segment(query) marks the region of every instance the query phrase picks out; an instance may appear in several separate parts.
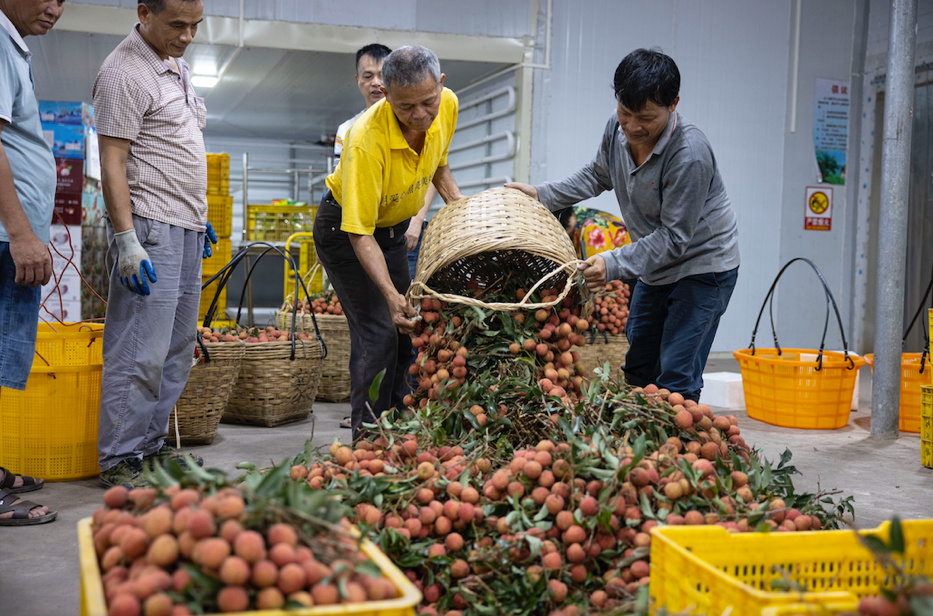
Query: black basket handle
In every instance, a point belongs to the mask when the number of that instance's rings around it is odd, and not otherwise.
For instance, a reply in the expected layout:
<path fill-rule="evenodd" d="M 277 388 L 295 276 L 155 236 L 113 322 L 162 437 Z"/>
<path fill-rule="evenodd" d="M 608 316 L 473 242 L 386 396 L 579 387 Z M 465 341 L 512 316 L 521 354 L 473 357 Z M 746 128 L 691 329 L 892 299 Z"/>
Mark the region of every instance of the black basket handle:
<path fill-rule="evenodd" d="M 823 286 L 826 299 L 826 315 L 824 321 L 824 327 L 817 357 L 817 371 L 821 370 L 830 313 L 829 309 L 831 304 L 834 311 L 842 339 L 845 360 L 850 364 L 847 369 L 851 370 L 855 368 L 854 362 L 848 354 L 848 348 L 843 326 L 838 308 L 833 296 L 820 270 L 811 260 L 801 257 L 793 258 L 783 266 L 769 289 L 758 315 L 749 346 L 753 356 L 756 350 L 755 343 L 758 329 L 765 307 L 769 305 L 769 314 L 775 347 L 780 357 L 782 353 L 773 319 L 773 296 L 779 280 L 790 265 L 797 261 L 802 261 L 808 264 L 813 269 Z"/>
<path fill-rule="evenodd" d="M 276 252 L 290 263 L 293 270 L 297 271 L 297 267 L 290 253 L 267 242 L 260 241 L 242 245 L 232 260 L 202 285 L 202 290 L 218 279 L 218 288 L 205 316 L 204 326 L 208 328 L 215 315 L 220 294 L 236 267 L 247 255 L 251 247 L 255 245 L 266 246 L 265 250 L 258 256 L 247 272 L 239 302 L 236 320 L 238 322 L 242 313 L 243 300 L 245 299 L 246 285 L 259 262 L 270 251 Z M 296 348 L 297 301 L 293 307 L 293 316 L 291 328 L 291 360 L 295 360 Z M 313 314 L 311 315 L 316 337 L 322 352 L 322 361 L 327 355 L 327 347 L 320 333 L 319 327 Z M 303 280 L 297 277 L 307 296 L 308 291 Z"/>
<path fill-rule="evenodd" d="M 908 336 L 912 328 L 917 321 L 923 309 L 925 308 L 927 300 L 933 290 L 933 275 L 931 275 L 931 279 L 929 284 L 911 321 L 907 327 L 902 338 L 902 348 L 905 343 Z M 929 325 L 929 316 L 927 322 L 927 327 L 923 329 L 924 347 L 921 359 L 920 373 L 922 374 L 924 371 L 930 348 Z"/>

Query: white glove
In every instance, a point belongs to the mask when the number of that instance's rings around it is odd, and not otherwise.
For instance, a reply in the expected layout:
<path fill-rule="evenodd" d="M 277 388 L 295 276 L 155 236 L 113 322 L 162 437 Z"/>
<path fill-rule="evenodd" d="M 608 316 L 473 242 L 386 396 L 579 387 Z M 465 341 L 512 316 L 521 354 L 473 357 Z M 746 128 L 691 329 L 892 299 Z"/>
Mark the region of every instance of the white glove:
<path fill-rule="evenodd" d="M 130 291 L 146 296 L 150 294 L 150 290 L 146 278 L 153 283 L 158 281 L 149 256 L 138 240 L 135 229 L 114 234 L 119 254 L 118 264 L 120 281 Z"/>

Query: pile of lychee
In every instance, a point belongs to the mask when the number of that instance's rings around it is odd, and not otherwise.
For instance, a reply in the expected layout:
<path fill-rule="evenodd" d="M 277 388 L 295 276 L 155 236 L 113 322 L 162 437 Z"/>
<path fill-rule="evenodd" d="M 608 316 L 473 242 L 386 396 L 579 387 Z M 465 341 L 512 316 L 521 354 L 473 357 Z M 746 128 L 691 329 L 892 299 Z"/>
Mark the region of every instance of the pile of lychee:
<path fill-rule="evenodd" d="M 607 283 L 599 294 L 595 295 L 595 309 L 588 319 L 590 324 L 600 332 L 605 332 L 611 335 L 617 335 L 624 332 L 628 317 L 630 292 L 628 285 L 620 281 L 616 280 Z"/>
<path fill-rule="evenodd" d="M 420 302 L 421 318 L 413 334 L 413 345 L 419 353 L 409 371 L 418 381 L 418 390 L 404 401 L 407 405 L 425 407 L 429 400 L 443 399 L 444 391 L 463 384 L 471 371 L 479 372 L 491 368 L 501 359 L 487 353 L 471 355 L 474 340 L 489 330 L 471 328 L 463 329 L 475 316 L 473 309 L 466 305 L 450 304 L 434 298 L 424 298 Z M 570 296 L 550 309 L 518 310 L 508 314 L 515 323 L 515 330 L 525 332 L 518 338 L 506 345 L 511 359 L 520 356 L 531 358 L 537 370 L 536 381 L 544 393 L 570 403 L 577 399 L 586 371 L 575 348 L 587 344 L 583 334 L 589 327 L 587 320 L 580 318 L 580 308 Z M 555 302 L 560 295 L 557 289 L 548 289 L 541 292 L 541 303 Z M 519 288 L 514 297 L 520 301 L 525 297 L 525 290 Z"/>
<path fill-rule="evenodd" d="M 311 298 L 305 298 L 298 301 L 298 310 L 299 314 L 307 314 L 312 313 L 325 315 L 329 314 L 334 315 L 344 315 L 342 307 L 336 295 L 332 290 L 328 292 Z M 281 312 L 291 313 L 294 305 L 289 302 L 282 304 Z"/>
<path fill-rule="evenodd" d="M 280 330 L 272 326 L 268 326 L 264 328 L 248 328 L 238 327 L 234 328 L 226 327 L 221 328 L 199 327 L 198 331 L 205 343 L 225 343 L 241 341 L 247 343 L 257 343 L 291 341 L 292 336 L 291 331 L 287 329 Z M 310 337 L 305 333 L 296 333 L 296 339 L 307 341 Z"/>
<path fill-rule="evenodd" d="M 196 604 L 209 613 L 214 610 L 223 613 L 282 608 L 291 600 L 305 606 L 347 604 L 394 598 L 398 591 L 390 580 L 357 572 L 358 563 L 367 559 L 350 536 L 342 542 L 341 557 L 323 563 L 301 539 L 294 525 L 279 522 L 263 527 L 250 527 L 243 494 L 235 488 L 224 488 L 214 495 L 174 486 L 161 493 L 151 487 L 129 490 L 121 486 L 110 488 L 104 495 L 105 506 L 93 514 L 93 540 L 100 567 L 109 615 L 183 616 L 193 614 L 189 604 L 195 596 L 203 598 Z M 198 588 L 191 571 L 202 573 L 215 581 L 210 588 Z"/>
<path fill-rule="evenodd" d="M 656 402 L 659 413 L 671 413 L 685 434 L 651 446 L 646 456 L 635 464 L 632 447 L 620 446 L 615 467 L 594 451 L 574 454 L 592 457 L 600 468 L 625 471 L 617 481 L 597 479 L 575 466 L 570 443 L 542 440 L 532 449 L 519 450 L 501 467 L 485 457 L 470 456 L 460 446 L 441 446 L 402 434 L 391 444 L 383 437 L 358 442 L 355 449 L 336 442 L 321 460 L 292 468 L 292 479 L 307 481 L 314 489 L 333 489 L 356 473 L 364 477 L 387 477 L 412 483 L 411 491 L 394 500 L 386 495 L 380 506 L 366 501 L 356 506 L 354 521 L 377 531 L 388 529 L 426 547 L 424 557 L 449 557 L 449 564 L 441 565 L 454 583 L 489 572 L 482 553 L 506 545 L 508 559 L 534 576 L 546 576 L 554 614 L 570 615 L 561 606 L 568 594 L 586 592 L 590 605 L 600 609 L 612 609 L 650 580 L 647 556 L 633 557 L 636 549 L 651 546 L 650 528 L 660 525 L 719 525 L 733 532 L 755 531 L 754 516 L 777 532 L 820 529 L 819 517 L 805 514 L 762 491 L 752 491 L 746 472 L 731 469 L 732 452 L 747 460 L 750 455 L 733 417 L 715 417 L 709 408 L 652 386 L 634 392 Z M 437 613 L 433 603 L 450 590 L 433 575 L 434 583 L 424 583 L 425 571 L 416 569 L 405 572 L 426 597 L 422 613 Z M 523 527 L 508 515 L 516 501 L 537 521 L 550 524 L 548 530 Z M 666 516 L 649 520 L 642 511 L 645 498 L 655 512 L 667 508 Z M 466 609 L 464 598 L 458 592 L 452 595 L 454 610 Z M 539 541 L 539 556 L 532 556 L 528 538 Z M 610 549 L 616 554 L 607 562 L 599 556 Z M 662 395 L 674 408 L 661 407 Z M 469 471 L 469 480 L 460 482 L 464 472 Z"/>

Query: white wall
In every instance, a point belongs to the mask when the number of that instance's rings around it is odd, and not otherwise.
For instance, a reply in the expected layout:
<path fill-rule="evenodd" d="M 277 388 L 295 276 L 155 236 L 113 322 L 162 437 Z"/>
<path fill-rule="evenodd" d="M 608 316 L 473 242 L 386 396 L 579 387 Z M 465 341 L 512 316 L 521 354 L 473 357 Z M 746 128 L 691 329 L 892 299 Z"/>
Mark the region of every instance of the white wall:
<path fill-rule="evenodd" d="M 789 73 L 785 82 L 787 104 L 797 106 L 796 132 L 790 132 L 789 120 L 784 134 L 782 216 L 780 230 L 780 266 L 796 257 L 808 257 L 820 268 L 839 306 L 844 326 L 848 326 L 850 304 L 844 294 L 852 266 L 845 249 L 847 239 L 855 232 L 846 214 L 849 210 L 843 185 L 834 187 L 832 231 L 804 231 L 805 188 L 818 183 L 813 136 L 815 89 L 817 78 L 849 81 L 856 4 L 850 0 L 802 2 L 797 100 L 791 99 L 793 75 Z M 818 348 L 824 324 L 826 303 L 821 283 L 806 264 L 798 263 L 793 265 L 781 279 L 776 307 L 778 333 L 783 347 Z M 841 348 L 842 343 L 835 317 L 832 313 L 826 344 L 829 349 Z M 760 342 L 771 347 L 770 337 Z"/>
<path fill-rule="evenodd" d="M 471 0 L 467 9 L 462 1 L 455 0 L 245 0 L 245 18 L 252 19 L 305 23 L 312 23 L 471 35 L 518 37 L 531 33 L 529 13 L 531 0 Z M 239 0 L 204 0 L 205 14 L 226 17 L 239 17 Z M 90 4 L 132 8 L 137 6 L 139 0 L 69 0 L 69 4 Z"/>
<path fill-rule="evenodd" d="M 747 346 L 757 310 L 778 267 L 784 162 L 783 149 L 791 7 L 789 0 L 734 0 L 702 3 L 680 0 L 649 3 L 612 0 L 588 0 L 582 3 L 554 2 L 552 71 L 536 71 L 531 180 L 535 182 L 561 179 L 593 158 L 605 125 L 615 106 L 611 84 L 615 67 L 625 55 L 636 48 L 659 46 L 677 61 L 682 77 L 680 112 L 702 129 L 709 139 L 738 218 L 742 262 L 738 284 L 730 306 L 722 322 L 712 351 L 730 351 Z M 610 193 L 593 200 L 589 205 L 618 214 L 616 199 Z"/>

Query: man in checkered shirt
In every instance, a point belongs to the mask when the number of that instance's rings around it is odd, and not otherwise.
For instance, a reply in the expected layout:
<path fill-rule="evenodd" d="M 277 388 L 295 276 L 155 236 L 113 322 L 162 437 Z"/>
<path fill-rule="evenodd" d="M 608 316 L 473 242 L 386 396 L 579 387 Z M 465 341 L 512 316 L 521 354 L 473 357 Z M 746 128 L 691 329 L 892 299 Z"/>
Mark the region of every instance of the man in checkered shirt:
<path fill-rule="evenodd" d="M 192 361 L 201 286 L 201 259 L 210 255 L 210 241 L 216 242 L 207 218 L 207 175 L 203 135 L 207 109 L 190 84 L 189 69 L 182 56 L 195 35 L 203 13 L 202 0 L 138 0 L 139 23 L 103 63 L 94 86 L 96 125 L 100 140 L 103 191 L 108 214 L 109 258 L 113 259 L 104 334 L 102 387 L 98 444 L 101 487 L 123 485 L 131 488 L 145 485 L 142 463 L 179 457 L 166 441 L 170 414 L 186 384 Z"/>

